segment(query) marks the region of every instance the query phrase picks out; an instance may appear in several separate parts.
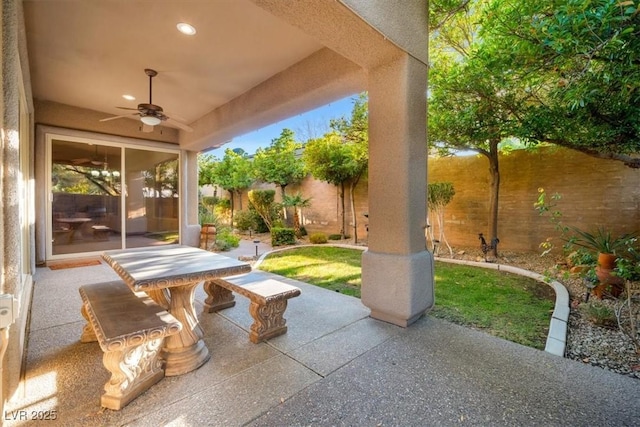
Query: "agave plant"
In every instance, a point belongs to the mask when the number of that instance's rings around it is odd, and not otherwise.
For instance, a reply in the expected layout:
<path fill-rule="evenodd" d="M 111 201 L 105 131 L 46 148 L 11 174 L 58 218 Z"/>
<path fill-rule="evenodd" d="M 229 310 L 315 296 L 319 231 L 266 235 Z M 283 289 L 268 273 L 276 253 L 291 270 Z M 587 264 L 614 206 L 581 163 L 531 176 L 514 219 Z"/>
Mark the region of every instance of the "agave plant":
<path fill-rule="evenodd" d="M 616 254 L 616 251 L 625 247 L 627 241 L 636 235 L 629 233 L 621 235 L 618 237 L 613 237 L 610 231 L 606 231 L 602 228 L 598 228 L 595 233 L 586 232 L 575 227 L 569 227 L 576 235 L 570 238 L 568 242 L 600 253 L 609 254 Z"/>

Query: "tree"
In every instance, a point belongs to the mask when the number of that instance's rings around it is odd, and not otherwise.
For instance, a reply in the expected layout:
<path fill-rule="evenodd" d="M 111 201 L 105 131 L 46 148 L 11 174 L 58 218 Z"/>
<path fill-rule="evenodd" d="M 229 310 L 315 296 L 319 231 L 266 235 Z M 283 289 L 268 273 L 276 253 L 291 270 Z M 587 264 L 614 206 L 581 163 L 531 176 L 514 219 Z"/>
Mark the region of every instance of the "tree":
<path fill-rule="evenodd" d="M 269 231 L 271 230 L 275 218 L 274 209 L 275 190 L 250 190 L 248 193 L 248 199 L 254 209 L 263 220 Z"/>
<path fill-rule="evenodd" d="M 515 2 L 511 0 L 494 0 L 482 17 L 479 35 L 483 41 L 481 48 L 482 54 L 493 58 L 491 74 L 509 73 L 514 77 L 512 83 L 531 94 L 526 104 L 516 105 L 518 126 L 514 128 L 514 135 L 530 143 L 549 142 L 582 152 L 592 156 L 620 161 L 631 167 L 640 168 L 640 94 L 637 83 L 640 79 L 640 38 L 638 34 L 640 15 L 633 2 L 608 0 L 571 0 L 555 1 L 525 0 Z"/>
<path fill-rule="evenodd" d="M 335 185 L 338 191 L 338 195 L 340 200 L 340 211 L 341 215 L 340 224 L 340 235 L 345 239 L 345 213 L 344 192 L 345 184 L 352 176 L 352 172 L 350 160 L 351 156 L 351 149 L 348 145 L 344 144 L 341 135 L 335 132 L 325 134 L 324 137 L 308 141 L 303 152 L 303 159 L 306 167 L 316 179 Z"/>
<path fill-rule="evenodd" d="M 253 180 L 252 176 L 251 163 L 245 153 L 239 154 L 230 149 L 226 149 L 223 159 L 219 161 L 216 157 L 210 158 L 212 166 L 206 166 L 205 171 L 200 174 L 201 184 L 217 185 L 229 192 L 231 205 L 231 224 L 233 224 L 234 204 L 234 194 L 238 194 L 240 203 L 240 209 L 242 209 L 242 191 L 246 189 L 252 184 Z"/>
<path fill-rule="evenodd" d="M 365 175 L 368 169 L 368 98 L 366 93 L 361 93 L 354 101 L 354 105 L 349 119 L 343 117 L 339 119 L 331 120 L 330 127 L 341 135 L 343 139 L 343 143 L 348 146 L 350 175 L 349 182 L 350 186 L 349 190 L 353 229 L 354 242 L 358 242 L 357 225 L 357 218 L 355 206 L 355 190 L 362 176 Z"/>
<path fill-rule="evenodd" d="M 450 17 L 439 33 L 432 36 L 431 51 L 432 63 L 430 68 L 428 121 L 430 142 L 442 152 L 453 150 L 473 150 L 487 158 L 491 177 L 489 197 L 489 234 L 492 240 L 498 237 L 498 215 L 500 180 L 499 161 L 500 142 L 513 135 L 517 112 L 512 106 L 526 102 L 530 95 L 513 82 L 513 76 L 508 72 L 496 73 L 493 65 L 494 59 L 479 50 L 477 15 L 482 12 L 483 2 L 480 1 L 459 10 L 455 17 Z M 492 254 L 498 255 L 495 247 Z"/>
<path fill-rule="evenodd" d="M 429 211 L 435 214 L 438 225 L 438 237 L 437 241 L 434 236 L 433 228 L 429 226 L 428 233 L 434 246 L 434 254 L 438 255 L 439 246 L 436 246 L 436 242 L 442 243 L 443 241 L 447 246 L 451 255 L 453 258 L 453 251 L 445 236 L 444 229 L 444 209 L 451 201 L 455 194 L 455 190 L 451 182 L 434 182 L 428 184 L 428 190 L 427 194 L 428 198 L 428 205 Z"/>
<path fill-rule="evenodd" d="M 256 178 L 264 182 L 271 183 L 280 186 L 282 199 L 284 199 L 286 186 L 299 182 L 305 177 L 304 166 L 296 152 L 302 145 L 295 141 L 294 133 L 291 130 L 284 128 L 279 137 L 272 140 L 271 145 L 265 149 L 259 148 L 256 152 L 253 162 L 253 169 Z"/>
<path fill-rule="evenodd" d="M 216 163 L 219 161 L 217 158 L 212 155 L 208 154 L 203 154 L 198 156 L 198 186 L 212 185 L 214 180 L 213 175 Z"/>
<path fill-rule="evenodd" d="M 287 207 L 294 207 L 294 230 L 296 237 L 301 238 L 301 231 L 299 210 L 306 207 L 309 207 L 311 199 L 310 198 L 304 199 L 300 193 L 293 196 L 285 195 L 283 202 L 283 205 Z"/>

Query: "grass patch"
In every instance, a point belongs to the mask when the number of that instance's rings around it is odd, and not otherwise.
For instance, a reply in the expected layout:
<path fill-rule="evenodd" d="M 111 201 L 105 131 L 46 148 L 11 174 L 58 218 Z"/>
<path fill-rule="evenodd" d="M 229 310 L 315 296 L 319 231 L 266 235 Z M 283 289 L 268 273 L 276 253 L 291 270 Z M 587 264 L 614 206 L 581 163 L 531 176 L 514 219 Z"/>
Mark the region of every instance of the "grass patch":
<path fill-rule="evenodd" d="M 474 267 L 437 262 L 435 270 L 436 290 L 436 305 L 431 314 L 436 317 L 446 319 L 455 323 L 484 330 L 492 335 L 535 348 L 544 349 L 552 310 L 554 306 L 555 294 L 549 286 L 528 278 L 512 274 Z"/>
<path fill-rule="evenodd" d="M 535 348 L 544 349 L 555 295 L 551 288 L 532 279 L 498 271 L 474 267 L 437 262 L 435 268 L 436 307 L 429 313 L 435 317 L 442 318 L 458 324 L 481 329 L 495 336 Z M 360 298 L 362 252 L 359 250 L 324 246 L 297 248 L 270 254 L 259 268 L 270 272 Z"/>
<path fill-rule="evenodd" d="M 360 298 L 361 274 L 361 258 L 362 252 L 358 250 L 332 247 L 302 247 L 278 252 L 268 255 L 261 265 L 260 269 L 335 291 Z"/>

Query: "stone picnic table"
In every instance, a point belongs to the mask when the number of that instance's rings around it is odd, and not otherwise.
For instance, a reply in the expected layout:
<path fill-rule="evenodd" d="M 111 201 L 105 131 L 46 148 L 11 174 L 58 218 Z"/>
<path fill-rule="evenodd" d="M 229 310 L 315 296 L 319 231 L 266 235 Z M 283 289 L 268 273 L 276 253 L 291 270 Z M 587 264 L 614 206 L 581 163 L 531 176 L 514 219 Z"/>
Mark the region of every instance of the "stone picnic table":
<path fill-rule="evenodd" d="M 247 263 L 193 247 L 181 245 L 165 245 L 149 247 L 110 251 L 103 253 L 102 257 L 134 292 L 144 291 L 156 302 L 167 309 L 184 326 L 180 332 L 165 339 L 163 350 L 163 357 L 166 361 L 165 376 L 179 375 L 195 370 L 209 359 L 209 352 L 202 338 L 203 333 L 194 309 L 193 302 L 195 287 L 202 282 L 208 282 L 218 278 L 250 272 L 252 267 Z M 166 290 L 170 293 L 167 297 Z"/>

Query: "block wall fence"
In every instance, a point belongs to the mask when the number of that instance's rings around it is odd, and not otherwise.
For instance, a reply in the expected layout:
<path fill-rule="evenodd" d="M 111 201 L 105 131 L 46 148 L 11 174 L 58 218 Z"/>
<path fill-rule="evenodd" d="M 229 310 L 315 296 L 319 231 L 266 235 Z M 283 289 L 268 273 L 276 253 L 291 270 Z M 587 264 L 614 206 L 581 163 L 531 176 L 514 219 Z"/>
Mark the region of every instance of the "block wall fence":
<path fill-rule="evenodd" d="M 546 147 L 533 150 L 518 150 L 500 157 L 501 183 L 499 205 L 499 249 L 509 251 L 540 251 L 539 244 L 549 237 L 554 237 L 559 247 L 562 243 L 548 217 L 540 217 L 533 207 L 538 195 L 538 188 L 544 188 L 549 195 L 559 193 L 562 197 L 557 203 L 557 209 L 563 213 L 563 223 L 594 231 L 600 226 L 615 233 L 640 232 L 640 170 L 630 168 L 617 161 L 597 159 L 575 151 L 554 147 Z M 488 234 L 489 171 L 487 158 L 477 155 L 443 158 L 428 158 L 428 182 L 448 181 L 453 183 L 456 193 L 445 212 L 445 227 L 447 240 L 455 248 L 479 248 L 478 233 Z M 308 232 L 339 233 L 339 200 L 336 186 L 315 180 L 309 176 L 298 185 L 286 187 L 287 195 L 300 191 L 305 198 L 311 198 L 311 207 L 303 209 L 304 224 Z M 358 185 L 355 192 L 356 215 L 359 239 L 366 243 L 368 199 L 367 182 L 365 177 Z M 347 234 L 352 235 L 352 218 L 347 188 L 345 192 Z M 249 204 L 244 193 L 242 203 L 245 210 Z M 276 199 L 280 200 L 280 189 L 276 188 Z M 260 185 L 255 188 L 273 188 L 272 186 Z"/>

